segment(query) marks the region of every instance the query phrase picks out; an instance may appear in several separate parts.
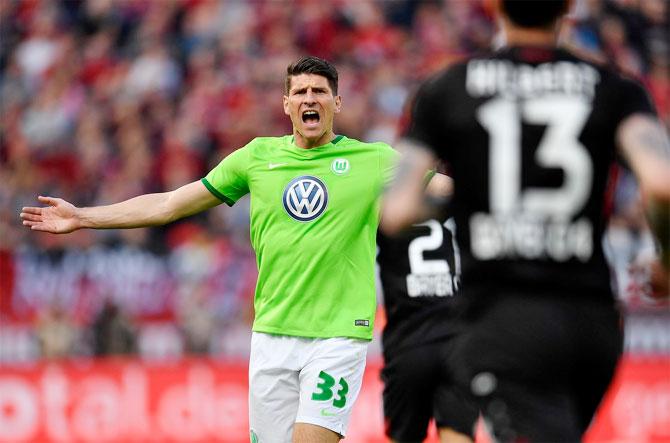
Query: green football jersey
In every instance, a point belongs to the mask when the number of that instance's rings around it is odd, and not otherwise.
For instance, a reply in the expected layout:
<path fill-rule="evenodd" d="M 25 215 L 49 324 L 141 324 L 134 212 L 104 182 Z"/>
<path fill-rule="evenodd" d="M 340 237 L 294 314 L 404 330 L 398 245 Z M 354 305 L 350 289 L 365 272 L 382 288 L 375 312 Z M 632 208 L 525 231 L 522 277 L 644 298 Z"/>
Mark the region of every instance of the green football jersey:
<path fill-rule="evenodd" d="M 330 143 L 310 149 L 303 149 L 296 146 L 291 135 L 258 138 L 223 159 L 202 181 L 213 194 L 229 205 L 233 205 L 243 195 L 251 193 L 250 226 L 252 245 L 256 253 L 259 272 L 254 301 L 255 315 L 253 331 L 304 337 L 348 337 L 371 339 L 376 308 L 375 275 L 376 234 L 379 218 L 379 199 L 383 186 L 392 176 L 397 152 L 384 143 L 365 143 L 339 135 Z"/>

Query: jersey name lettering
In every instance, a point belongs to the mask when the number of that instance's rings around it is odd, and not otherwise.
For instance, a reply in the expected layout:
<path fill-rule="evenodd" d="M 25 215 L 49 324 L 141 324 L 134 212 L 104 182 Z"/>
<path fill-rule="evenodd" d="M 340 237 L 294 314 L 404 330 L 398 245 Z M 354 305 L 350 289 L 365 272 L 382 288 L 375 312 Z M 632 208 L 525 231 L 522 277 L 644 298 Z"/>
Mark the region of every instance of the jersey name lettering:
<path fill-rule="evenodd" d="M 407 292 L 410 297 L 429 296 L 436 296 L 440 297 L 445 296 L 453 296 L 455 291 L 451 273 L 446 273 L 444 274 L 411 274 L 407 275 Z"/>
<path fill-rule="evenodd" d="M 470 217 L 471 248 L 473 255 L 481 260 L 488 260 L 504 258 L 549 259 L 562 262 L 574 257 L 584 262 L 588 261 L 593 252 L 593 231 L 592 224 L 587 218 L 581 218 L 574 222 L 555 220 L 548 221 L 544 219 L 530 216 L 499 216 L 482 213 L 477 213 Z"/>
<path fill-rule="evenodd" d="M 580 95 L 593 98 L 596 86 L 600 79 L 599 71 L 584 63 L 574 63 L 561 61 L 541 64 L 535 67 L 527 64 L 515 65 L 509 61 L 501 60 L 471 60 L 467 66 L 466 88 L 469 95 L 473 97 L 492 96 L 498 94 L 504 97 L 527 98 L 549 93 L 556 93 L 570 95 Z"/>

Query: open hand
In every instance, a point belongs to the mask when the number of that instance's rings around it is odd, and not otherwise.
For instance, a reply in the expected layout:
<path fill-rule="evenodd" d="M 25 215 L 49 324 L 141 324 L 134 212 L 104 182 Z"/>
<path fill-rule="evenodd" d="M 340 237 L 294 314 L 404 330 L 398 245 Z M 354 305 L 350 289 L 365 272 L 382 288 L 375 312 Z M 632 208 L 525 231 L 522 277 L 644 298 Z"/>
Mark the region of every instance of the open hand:
<path fill-rule="evenodd" d="M 69 233 L 81 227 L 80 221 L 77 215 L 77 208 L 70 203 L 62 199 L 42 196 L 39 196 L 37 200 L 49 206 L 43 207 L 23 207 L 20 216 L 24 226 L 28 227 L 32 230 L 54 233 Z"/>

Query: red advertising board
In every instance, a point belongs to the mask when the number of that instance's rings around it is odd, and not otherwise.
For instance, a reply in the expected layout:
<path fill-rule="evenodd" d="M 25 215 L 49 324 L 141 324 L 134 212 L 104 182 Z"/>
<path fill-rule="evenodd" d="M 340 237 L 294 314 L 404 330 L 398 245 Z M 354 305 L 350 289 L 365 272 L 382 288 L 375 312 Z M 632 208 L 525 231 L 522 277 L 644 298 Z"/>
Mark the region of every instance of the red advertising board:
<path fill-rule="evenodd" d="M 617 375 L 602 404 L 596 420 L 589 429 L 586 442 L 646 443 L 670 441 L 670 357 L 643 357 L 627 356 L 620 365 Z"/>
<path fill-rule="evenodd" d="M 246 362 L 224 363 L 211 360 L 188 359 L 167 363 L 152 363 L 129 359 L 43 363 L 19 367 L 3 367 L 0 371 L 0 442 L 13 442 L 248 442 Z M 617 378 L 587 437 L 586 442 L 650 443 L 670 440 L 670 358 L 642 359 L 626 357 L 623 361 Z M 346 441 L 350 443 L 367 443 L 384 442 L 380 397 L 379 364 L 371 363 L 367 370 L 362 391 L 354 411 Z M 435 441 L 434 431 L 429 441 Z"/>

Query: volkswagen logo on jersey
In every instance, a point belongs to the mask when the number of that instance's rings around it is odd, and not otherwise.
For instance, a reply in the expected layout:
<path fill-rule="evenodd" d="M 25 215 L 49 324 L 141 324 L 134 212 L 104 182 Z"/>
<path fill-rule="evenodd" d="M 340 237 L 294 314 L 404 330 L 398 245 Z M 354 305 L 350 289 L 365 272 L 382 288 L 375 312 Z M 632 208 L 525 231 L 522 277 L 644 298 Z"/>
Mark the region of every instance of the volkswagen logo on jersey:
<path fill-rule="evenodd" d="M 291 217 L 300 222 L 309 222 L 319 217 L 325 211 L 328 201 L 328 195 L 327 188 L 321 180 L 313 176 L 302 176 L 296 178 L 289 182 L 284 191 L 283 196 L 283 204 L 286 211 Z"/>

